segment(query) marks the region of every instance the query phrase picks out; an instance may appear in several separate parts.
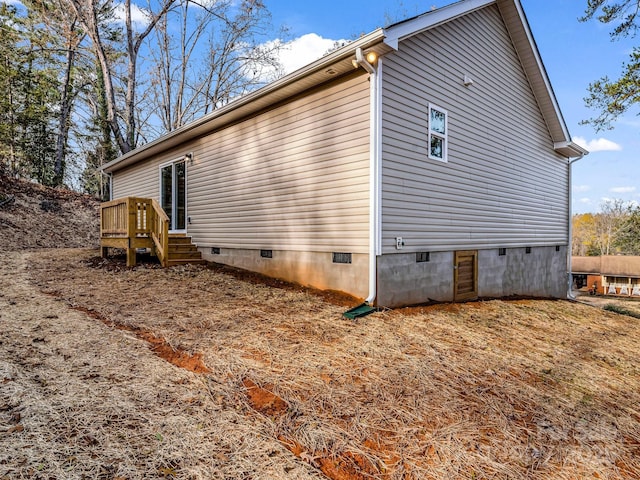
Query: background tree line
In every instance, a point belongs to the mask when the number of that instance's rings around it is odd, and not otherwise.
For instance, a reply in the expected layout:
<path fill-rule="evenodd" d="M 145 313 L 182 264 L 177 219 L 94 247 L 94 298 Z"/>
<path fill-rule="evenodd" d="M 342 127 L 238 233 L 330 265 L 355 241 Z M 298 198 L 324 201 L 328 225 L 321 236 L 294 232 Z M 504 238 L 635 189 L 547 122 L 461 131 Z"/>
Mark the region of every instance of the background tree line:
<path fill-rule="evenodd" d="M 573 215 L 572 254 L 579 256 L 622 255 L 640 255 L 640 206 L 632 203 L 626 203 L 620 200 L 611 200 L 603 203 L 600 207 L 600 213 L 590 213 Z"/>
<path fill-rule="evenodd" d="M 274 79 L 282 73 L 277 54 L 283 43 L 266 41 L 284 33 L 273 30 L 269 13 L 261 0 L 150 0 L 143 8 L 127 0 L 120 3 L 109 0 L 22 0 L 21 4 L 0 3 L 0 174 L 31 179 L 49 186 L 67 185 L 105 197 L 108 190 L 99 170 L 100 166 L 162 134 L 175 129 Z"/>

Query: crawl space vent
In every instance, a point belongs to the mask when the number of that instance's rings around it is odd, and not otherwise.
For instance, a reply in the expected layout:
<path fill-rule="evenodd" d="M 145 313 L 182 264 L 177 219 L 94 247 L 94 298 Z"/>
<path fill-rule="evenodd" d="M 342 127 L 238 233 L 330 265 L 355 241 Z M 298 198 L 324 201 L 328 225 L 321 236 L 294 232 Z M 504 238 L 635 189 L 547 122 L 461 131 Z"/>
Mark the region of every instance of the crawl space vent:
<path fill-rule="evenodd" d="M 333 263 L 351 264 L 352 262 L 352 254 L 350 253 L 344 253 L 334 252 L 333 255 Z"/>
<path fill-rule="evenodd" d="M 417 252 L 416 255 L 416 262 L 418 263 L 429 262 L 430 260 L 430 253 L 428 252 Z"/>

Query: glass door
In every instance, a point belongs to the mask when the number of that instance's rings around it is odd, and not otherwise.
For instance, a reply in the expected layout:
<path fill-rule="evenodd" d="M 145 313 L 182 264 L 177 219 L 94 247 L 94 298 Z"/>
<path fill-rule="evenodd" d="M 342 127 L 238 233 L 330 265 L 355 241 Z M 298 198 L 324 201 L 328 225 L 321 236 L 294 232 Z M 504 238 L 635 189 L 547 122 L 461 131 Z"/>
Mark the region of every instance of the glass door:
<path fill-rule="evenodd" d="M 161 206 L 169 218 L 169 227 L 171 232 L 186 232 L 186 165 L 184 161 L 180 161 L 172 164 L 161 167 L 161 183 L 160 188 Z"/>

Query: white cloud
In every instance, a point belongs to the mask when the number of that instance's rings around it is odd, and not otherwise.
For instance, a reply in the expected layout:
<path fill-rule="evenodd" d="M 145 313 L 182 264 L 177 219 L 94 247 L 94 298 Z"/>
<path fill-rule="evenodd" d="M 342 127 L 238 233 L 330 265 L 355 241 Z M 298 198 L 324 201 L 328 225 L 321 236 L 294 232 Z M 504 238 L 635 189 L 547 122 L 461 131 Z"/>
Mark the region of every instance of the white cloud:
<path fill-rule="evenodd" d="M 149 18 L 149 13 L 145 10 L 132 3 L 131 6 L 131 16 L 132 24 L 140 26 L 148 24 Z M 117 3 L 114 8 L 114 14 L 118 23 L 124 23 L 126 18 L 125 5 L 121 3 Z"/>
<path fill-rule="evenodd" d="M 572 188 L 573 192 L 578 193 L 583 193 L 588 191 L 592 188 L 588 185 L 574 185 Z"/>
<path fill-rule="evenodd" d="M 632 186 L 623 186 L 621 187 L 615 187 L 610 189 L 610 192 L 615 193 L 632 193 L 636 191 L 636 187 Z"/>
<path fill-rule="evenodd" d="M 342 39 L 340 40 L 326 39 L 314 33 L 310 33 L 304 35 L 284 44 L 280 54 L 280 61 L 286 74 L 290 73 L 320 58 L 337 44 L 342 45 L 348 42 Z"/>
<path fill-rule="evenodd" d="M 588 205 L 592 204 L 592 202 L 590 198 L 584 197 L 579 200 L 580 202 L 580 203 Z"/>
<path fill-rule="evenodd" d="M 20 7 L 25 6 L 18 0 L 2 0 L 2 3 L 4 3 L 8 5 L 15 5 Z"/>
<path fill-rule="evenodd" d="M 283 42 L 280 38 L 266 42 L 258 47 L 266 51 L 272 51 L 277 48 L 277 59 L 282 67 L 277 72 L 275 68 L 262 66 L 251 66 L 248 70 L 253 71 L 254 75 L 258 72 L 258 77 L 263 81 L 267 83 L 283 75 L 286 75 L 311 63 L 325 55 L 332 50 L 339 46 L 345 45 L 349 41 L 345 40 L 336 40 L 324 38 L 314 33 L 309 33 L 288 42 Z"/>
<path fill-rule="evenodd" d="M 576 137 L 572 140 L 577 144 L 591 152 L 608 151 L 618 151 L 622 150 L 622 146 L 608 139 L 602 138 L 595 139 L 588 141 L 583 137 Z"/>

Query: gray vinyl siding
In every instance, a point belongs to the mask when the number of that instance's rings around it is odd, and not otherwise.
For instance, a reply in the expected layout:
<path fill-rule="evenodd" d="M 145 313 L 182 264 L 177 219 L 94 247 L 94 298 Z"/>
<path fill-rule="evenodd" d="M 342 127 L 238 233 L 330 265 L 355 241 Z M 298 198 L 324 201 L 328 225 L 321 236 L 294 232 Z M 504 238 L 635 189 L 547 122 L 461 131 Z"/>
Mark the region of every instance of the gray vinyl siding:
<path fill-rule="evenodd" d="M 406 250 L 452 250 L 561 244 L 567 244 L 567 161 L 553 151 L 553 142 L 497 7 L 493 5 L 400 42 L 398 51 L 383 57 L 382 117 L 383 134 L 382 227 L 383 253 L 395 252 L 395 237 L 404 237 Z M 448 163 L 427 159 L 428 103 L 434 104 L 448 111 Z M 473 78 L 474 84 L 465 88 L 462 81 L 465 74 Z"/>
<path fill-rule="evenodd" d="M 198 245 L 231 248 L 301 251 L 367 253 L 369 220 L 369 85 L 365 74 L 354 74 L 263 113 L 200 138 L 162 156 L 115 173 L 114 197 L 133 195 L 159 197 L 159 165 L 192 151 L 194 155 L 193 165 L 187 164 L 187 215 L 192 219 L 186 230 Z"/>
<path fill-rule="evenodd" d="M 134 165 L 114 173 L 113 178 L 113 198 L 133 197 L 154 198 L 159 201 L 159 178 L 158 163 L 156 158 L 156 161 L 151 161 Z"/>

